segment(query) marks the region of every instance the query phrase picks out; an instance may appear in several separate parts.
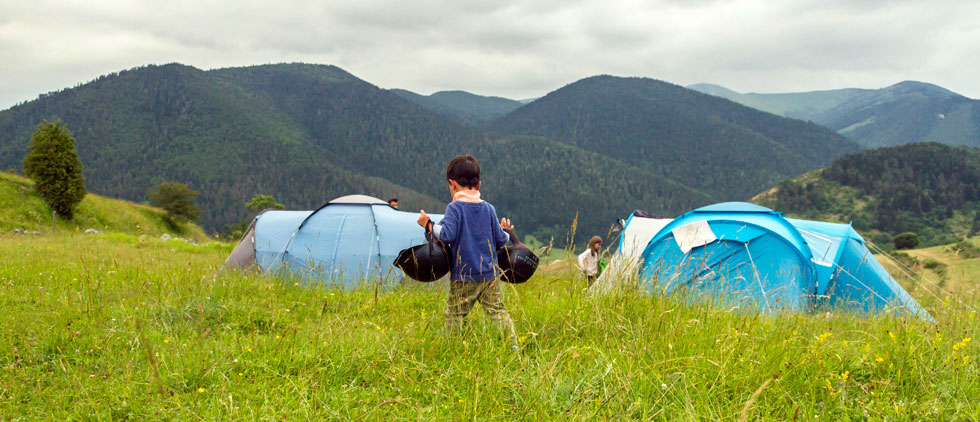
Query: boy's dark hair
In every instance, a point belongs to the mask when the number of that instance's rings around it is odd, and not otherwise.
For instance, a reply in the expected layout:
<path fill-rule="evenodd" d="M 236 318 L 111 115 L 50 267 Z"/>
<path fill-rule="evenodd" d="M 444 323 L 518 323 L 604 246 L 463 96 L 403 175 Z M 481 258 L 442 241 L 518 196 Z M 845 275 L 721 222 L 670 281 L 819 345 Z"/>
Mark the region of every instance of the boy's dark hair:
<path fill-rule="evenodd" d="M 451 160 L 447 167 L 447 180 L 453 180 L 462 187 L 471 188 L 476 188 L 480 181 L 480 167 L 476 158 L 471 155 L 458 155 Z"/>
<path fill-rule="evenodd" d="M 392 202 L 397 202 L 398 200 L 398 198 L 391 198 L 386 201 L 390 204 Z"/>

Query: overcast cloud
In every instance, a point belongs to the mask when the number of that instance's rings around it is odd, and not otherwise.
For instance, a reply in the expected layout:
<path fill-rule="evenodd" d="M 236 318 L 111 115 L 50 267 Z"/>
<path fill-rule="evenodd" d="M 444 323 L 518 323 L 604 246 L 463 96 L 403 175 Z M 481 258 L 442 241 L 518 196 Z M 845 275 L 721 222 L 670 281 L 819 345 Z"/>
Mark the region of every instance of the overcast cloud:
<path fill-rule="evenodd" d="M 783 1 L 631 0 L 551 0 L 517 3 L 495 0 L 459 1 L 292 1 L 218 0 L 130 1 L 4 0 L 0 3 L 0 109 L 96 78 L 100 75 L 147 64 L 182 63 L 204 69 L 296 61 L 336 65 L 382 88 L 404 88 L 424 94 L 453 89 L 517 99 L 538 97 L 578 79 L 598 74 L 651 77 L 682 85 L 700 82 L 716 83 L 741 92 L 792 92 L 851 87 L 878 88 L 905 80 L 928 81 L 972 98 L 980 98 L 980 1 L 787 0 Z"/>

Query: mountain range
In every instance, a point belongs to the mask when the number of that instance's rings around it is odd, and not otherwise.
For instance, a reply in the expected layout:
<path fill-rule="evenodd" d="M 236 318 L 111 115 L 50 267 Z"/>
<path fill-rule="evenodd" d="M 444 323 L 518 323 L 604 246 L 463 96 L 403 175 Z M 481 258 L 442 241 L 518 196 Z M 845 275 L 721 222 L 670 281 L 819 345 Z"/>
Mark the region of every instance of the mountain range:
<path fill-rule="evenodd" d="M 722 97 L 750 107 L 787 117 L 811 121 L 828 127 L 857 142 L 864 148 L 898 145 L 917 142 L 937 142 L 950 145 L 980 146 L 980 101 L 968 98 L 938 86 L 922 82 L 906 81 L 885 88 L 877 89 L 847 89 L 794 93 L 761 94 L 755 93 L 740 93 L 717 85 L 705 84 L 694 84 L 688 88 L 712 95 Z"/>
<path fill-rule="evenodd" d="M 0 167 L 19 169 L 33 130 L 44 120 L 62 120 L 75 136 L 89 191 L 138 201 L 145 200 L 148 189 L 165 180 L 178 180 L 201 192 L 202 224 L 211 231 L 249 217 L 244 204 L 253 194 L 271 194 L 292 209 L 310 209 L 338 196 L 353 193 L 399 198 L 403 209 L 441 212 L 449 195 L 443 166 L 456 154 L 473 153 L 483 166 L 483 195 L 525 233 L 562 240 L 574 220 L 583 236 L 606 233 L 611 223 L 636 208 L 667 216 L 718 200 L 745 199 L 783 179 L 829 164 L 836 157 L 859 149 L 857 144 L 821 126 L 770 114 L 654 79 L 601 76 L 580 80 L 527 104 L 457 92 L 421 96 L 381 89 L 335 66 L 302 64 L 266 65 L 205 71 L 178 64 L 140 67 L 103 76 L 91 82 L 50 94 L 0 112 Z"/>

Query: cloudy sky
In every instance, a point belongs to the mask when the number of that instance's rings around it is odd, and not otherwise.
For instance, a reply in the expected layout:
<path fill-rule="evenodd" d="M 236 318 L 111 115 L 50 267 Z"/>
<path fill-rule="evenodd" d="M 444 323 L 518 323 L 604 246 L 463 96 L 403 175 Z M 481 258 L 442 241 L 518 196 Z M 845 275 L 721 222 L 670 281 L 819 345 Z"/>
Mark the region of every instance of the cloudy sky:
<path fill-rule="evenodd" d="M 340 0 L 331 1 L 183 0 L 153 1 L 143 0 L 0 0 L 0 110 L 41 94 L 84 83 L 104 74 L 147 64 L 182 63 L 203 69 L 285 62 L 332 63 L 382 88 L 403 88 L 426 94 L 450 88 L 517 99 L 537 97 L 581 78 L 598 74 L 651 77 L 683 85 L 700 82 L 716 83 L 741 92 L 792 92 L 849 87 L 878 88 L 908 79 L 934 83 L 972 98 L 980 98 L 980 1 L 803 0 L 759 1 L 661 0 L 553 0 L 510 2 L 505 0 L 415 1 Z"/>

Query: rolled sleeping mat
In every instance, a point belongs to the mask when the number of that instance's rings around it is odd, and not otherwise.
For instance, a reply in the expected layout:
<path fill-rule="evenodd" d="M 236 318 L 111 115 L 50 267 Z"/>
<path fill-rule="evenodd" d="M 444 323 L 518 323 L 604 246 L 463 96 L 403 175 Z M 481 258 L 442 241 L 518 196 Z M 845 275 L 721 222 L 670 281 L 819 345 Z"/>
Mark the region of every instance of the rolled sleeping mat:
<path fill-rule="evenodd" d="M 526 282 L 535 272 L 539 262 L 539 258 L 524 244 L 520 240 L 511 230 L 505 230 L 513 244 L 509 246 L 505 245 L 497 250 L 498 258 L 498 265 L 502 271 L 502 279 L 507 282 L 517 284 Z"/>
<path fill-rule="evenodd" d="M 425 235 L 426 243 L 402 250 L 396 258 L 393 265 L 401 269 L 412 279 L 423 282 L 430 282 L 440 279 L 450 271 L 449 248 L 431 232 L 430 226 L 426 230 Z"/>

